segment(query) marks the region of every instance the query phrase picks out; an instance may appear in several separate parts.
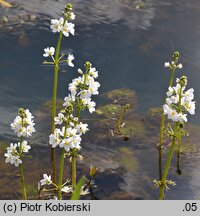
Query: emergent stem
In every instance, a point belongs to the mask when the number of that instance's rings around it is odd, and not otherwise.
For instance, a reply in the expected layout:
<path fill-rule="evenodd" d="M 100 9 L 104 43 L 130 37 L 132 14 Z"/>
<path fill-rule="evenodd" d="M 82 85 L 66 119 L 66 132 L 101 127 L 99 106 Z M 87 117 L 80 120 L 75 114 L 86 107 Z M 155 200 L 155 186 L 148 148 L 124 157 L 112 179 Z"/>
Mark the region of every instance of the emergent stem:
<path fill-rule="evenodd" d="M 171 145 L 169 154 L 167 160 L 166 165 L 164 171 L 164 172 L 161 183 L 160 190 L 160 194 L 159 199 L 162 200 L 164 199 L 164 194 L 166 181 L 167 177 L 171 162 L 173 154 L 175 143 L 176 139 L 175 135 L 172 140 L 172 144 Z M 177 126 L 176 127 L 177 129 Z"/>
<path fill-rule="evenodd" d="M 71 159 L 72 167 L 72 183 L 73 191 L 75 189 L 76 185 L 76 150 L 74 147 L 72 150 L 72 161 Z"/>
<path fill-rule="evenodd" d="M 159 175 L 161 181 L 162 175 L 162 153 L 163 137 L 164 129 L 165 121 L 165 117 L 164 113 L 162 113 L 160 127 L 159 143 L 159 148 L 158 146 L 159 152 Z M 171 71 L 171 76 L 169 86 L 171 87 L 173 84 L 174 76 L 175 72 L 175 68 L 174 67 Z"/>
<path fill-rule="evenodd" d="M 53 87 L 52 104 L 52 118 L 51 129 L 51 133 L 53 134 L 55 130 L 55 122 L 54 120 L 56 115 L 56 111 L 57 95 L 57 88 L 58 80 L 59 62 L 59 56 L 61 44 L 62 38 L 62 34 L 63 36 L 62 30 L 59 35 L 58 41 L 57 43 L 55 56 L 54 67 L 54 80 Z M 53 182 L 57 183 L 56 182 L 56 175 L 55 158 L 55 148 L 51 148 L 51 154 L 52 172 L 52 176 Z"/>
<path fill-rule="evenodd" d="M 58 190 L 58 200 L 61 200 L 62 198 L 62 190 L 61 192 L 62 188 L 63 175 L 64 165 L 65 151 L 64 147 L 61 152 L 60 161 L 60 166 L 59 175 Z"/>
<path fill-rule="evenodd" d="M 25 181 L 23 167 L 22 162 L 20 165 L 19 163 L 19 168 L 21 180 L 21 184 L 23 197 L 23 200 L 27 200 L 27 195 L 25 185 Z M 21 135 L 20 141 L 19 154 L 21 160 L 22 157 L 22 148 L 23 138 Z"/>

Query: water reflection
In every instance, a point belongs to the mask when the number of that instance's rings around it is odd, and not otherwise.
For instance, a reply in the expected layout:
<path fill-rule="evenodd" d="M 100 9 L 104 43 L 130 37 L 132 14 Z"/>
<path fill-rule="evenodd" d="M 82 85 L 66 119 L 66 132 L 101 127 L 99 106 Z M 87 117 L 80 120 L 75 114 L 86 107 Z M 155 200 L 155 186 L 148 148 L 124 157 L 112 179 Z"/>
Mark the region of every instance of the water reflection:
<path fill-rule="evenodd" d="M 78 68 L 86 60 L 90 60 L 100 70 L 101 93 L 118 88 L 128 88 L 135 91 L 138 97 L 138 113 L 135 100 L 133 104 L 133 110 L 125 116 L 125 120 L 130 138 L 126 143 L 120 136 L 111 136 L 110 129 L 115 127 L 117 121 L 114 116 L 112 120 L 108 120 L 106 115 L 100 116 L 96 115 L 89 119 L 86 113 L 83 118 L 87 119 L 91 129 L 90 133 L 85 139 L 83 153 L 86 157 L 84 161 L 80 162 L 79 171 L 86 171 L 91 163 L 101 168 L 102 172 L 96 178 L 97 190 L 95 195 L 100 199 L 110 198 L 137 199 L 158 199 L 158 192 L 153 188 L 152 179 L 158 179 L 157 165 L 157 154 L 156 145 L 158 141 L 159 125 L 160 121 L 150 108 L 162 105 L 169 76 L 168 71 L 163 69 L 163 64 L 175 49 L 180 51 L 184 69 L 184 74 L 188 76 L 190 85 L 195 88 L 197 102 L 200 98 L 199 79 L 199 52 L 200 48 L 199 39 L 200 35 L 199 14 L 200 3 L 194 0 L 190 1 L 183 0 L 176 2 L 170 0 L 164 1 L 150 0 L 142 1 L 120 0 L 90 0 L 86 1 L 72 0 L 77 17 L 77 33 L 75 37 L 63 41 L 63 52 L 72 52 L 76 57 L 75 62 Z M 36 117 L 37 127 L 37 134 L 31 142 L 36 146 L 33 152 L 36 161 L 32 160 L 31 167 L 37 171 L 37 175 L 32 178 L 34 174 L 29 173 L 28 178 L 33 179 L 35 184 L 49 165 L 46 148 L 49 131 L 49 121 L 50 117 L 43 104 L 51 99 L 52 75 L 52 68 L 41 65 L 43 48 L 55 44 L 57 37 L 48 31 L 51 17 L 58 17 L 66 1 L 38 0 L 31 1 L 16 0 L 12 9 L 0 9 L 0 20 L 7 17 L 8 22 L 4 23 L 0 21 L 0 44 L 1 49 L 0 68 L 0 98 L 1 102 L 0 109 L 1 116 L 0 133 L 1 140 L 14 141 L 15 137 L 10 129 L 10 123 L 14 118 L 19 107 L 29 107 Z M 177 186 L 167 194 L 167 199 L 191 199 L 199 197 L 199 174 L 198 170 L 199 160 L 199 144 L 200 139 L 198 126 L 190 125 L 189 130 L 192 134 L 185 139 L 180 153 L 182 176 L 176 175 L 176 157 L 174 157 L 174 166 L 171 171 L 170 178 L 176 180 Z M 8 188 L 3 187 L 7 181 L 18 184 L 18 177 L 10 174 L 17 173 L 12 167 L 3 164 L 3 157 L 0 157 L 2 166 L 1 186 L 0 197 L 15 198 L 19 197 L 19 191 L 15 193 L 10 192 L 5 197 L 5 193 Z M 67 70 L 63 66 L 59 79 L 60 83 L 58 91 L 60 99 L 67 95 L 67 84 L 75 75 L 75 70 Z M 97 98 L 99 108 L 106 106 L 106 99 L 102 97 Z M 197 114 L 191 119 L 193 123 L 199 123 L 200 115 L 197 107 Z M 42 161 L 43 165 L 38 171 L 37 167 Z M 167 149 L 163 151 L 166 157 Z M 30 190 L 34 191 L 31 185 Z"/>

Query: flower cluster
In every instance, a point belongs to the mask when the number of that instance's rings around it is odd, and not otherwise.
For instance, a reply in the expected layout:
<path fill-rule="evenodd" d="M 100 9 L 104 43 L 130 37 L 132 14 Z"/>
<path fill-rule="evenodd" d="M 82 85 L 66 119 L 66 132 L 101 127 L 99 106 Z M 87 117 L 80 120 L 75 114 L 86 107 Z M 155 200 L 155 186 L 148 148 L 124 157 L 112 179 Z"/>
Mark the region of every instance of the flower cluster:
<path fill-rule="evenodd" d="M 69 151 L 74 148 L 79 149 L 81 148 L 80 143 L 81 145 L 81 135 L 86 133 L 88 130 L 88 125 L 81 122 L 79 124 L 78 119 L 71 114 L 70 116 L 66 117 L 65 117 L 63 113 L 59 113 L 57 118 L 56 116 L 55 119 L 55 124 L 58 125 L 62 125 L 64 122 L 65 124 L 66 125 L 61 128 L 62 129 L 56 128 L 54 134 L 51 134 L 49 137 L 49 141 L 50 145 L 54 148 L 59 145 L 61 147 L 59 148 L 64 148 L 66 152 L 70 152 Z"/>
<path fill-rule="evenodd" d="M 169 69 L 176 67 L 174 68 L 181 69 L 182 69 L 182 64 L 181 63 L 177 65 L 176 65 L 174 61 L 170 62 L 172 63 L 166 62 L 165 61 L 164 67 L 169 68 L 171 68 Z"/>
<path fill-rule="evenodd" d="M 39 190 L 43 187 L 47 185 L 51 185 L 51 184 L 55 186 L 57 187 L 55 188 L 59 187 L 55 184 L 54 184 L 51 178 L 51 175 L 48 176 L 47 174 L 43 174 L 43 179 L 41 179 L 38 183 L 38 188 Z M 72 185 L 66 185 L 70 182 L 67 180 L 62 186 L 61 191 L 65 193 L 72 193 L 73 191 Z M 89 188 L 88 190 L 87 185 L 85 185 L 81 187 L 80 195 L 86 195 L 90 193 Z M 56 198 L 57 200 L 57 197 Z"/>
<path fill-rule="evenodd" d="M 28 109 L 24 110 L 25 109 L 20 109 L 18 113 L 18 116 L 15 118 L 13 123 L 11 123 L 11 129 L 13 129 L 15 133 L 16 133 L 18 137 L 30 137 L 35 130 L 34 126 L 35 124 L 33 118 L 34 118 Z"/>
<path fill-rule="evenodd" d="M 5 162 L 8 163 L 14 164 L 17 168 L 22 162 L 20 155 L 20 142 L 13 144 L 12 142 L 9 147 L 7 149 L 7 153 L 4 154 L 4 155 L 6 158 Z M 31 147 L 32 146 L 28 145 L 27 141 L 23 141 L 21 145 L 22 146 L 21 148 L 23 153 L 27 153 L 31 148 Z"/>
<path fill-rule="evenodd" d="M 178 122 L 187 122 L 187 113 L 194 115 L 195 113 L 195 101 L 193 101 L 194 97 L 194 89 L 192 88 L 186 91 L 185 90 L 187 83 L 187 78 L 184 76 L 180 77 L 182 78 L 176 80 L 176 84 L 177 83 L 175 87 L 169 87 L 167 94 L 167 96 L 166 103 L 163 105 L 164 113 L 167 117 L 173 121 Z"/>
<path fill-rule="evenodd" d="M 79 118 L 73 115 L 75 110 L 78 114 L 82 110 L 88 108 L 90 113 L 94 112 L 96 103 L 91 100 L 91 96 L 99 94 L 98 89 L 100 86 L 99 82 L 95 81 L 98 76 L 98 71 L 96 71 L 96 68 L 93 68 L 91 63 L 86 62 L 85 67 L 85 73 L 80 69 L 77 71 L 83 76 L 79 76 L 79 77 L 72 80 L 72 83 L 69 84 L 69 89 L 71 93 L 66 97 L 64 99 L 64 104 L 63 102 L 64 109 L 58 115 L 55 119 L 55 125 L 60 125 L 61 128 L 56 128 L 53 134 L 49 135 L 49 141 L 50 145 L 54 148 L 58 146 L 65 149 L 66 153 L 75 148 L 79 150 L 81 148 L 80 143 L 81 145 L 81 138 L 82 134 L 85 134 L 88 130 L 88 125 L 81 122 L 79 122 Z"/>
<path fill-rule="evenodd" d="M 6 158 L 5 162 L 8 163 L 14 164 L 17 168 L 22 162 L 22 157 L 24 153 L 28 153 L 31 148 L 27 141 L 23 140 L 24 137 L 28 137 L 32 135 L 33 132 L 35 132 L 35 127 L 34 129 L 35 122 L 34 124 L 33 118 L 34 118 L 28 109 L 25 110 L 21 108 L 18 112 L 18 116 L 13 120 L 15 121 L 11 124 L 11 128 L 16 132 L 17 136 L 21 138 L 20 142 L 16 143 L 11 143 L 9 147 L 7 149 L 7 153 L 3 154 Z"/>
<path fill-rule="evenodd" d="M 97 69 L 91 66 L 93 65 L 89 62 L 85 62 L 85 73 L 80 69 L 78 69 L 78 73 L 82 75 L 77 78 L 73 79 L 68 88 L 71 93 L 64 99 L 65 101 L 63 105 L 64 106 L 66 107 L 77 104 L 81 110 L 88 108 L 90 113 L 94 112 L 95 110 L 96 103 L 95 102 L 91 100 L 91 96 L 99 94 L 98 89 L 100 87 L 100 83 L 94 80 L 98 77 L 98 71 L 95 70 Z"/>
<path fill-rule="evenodd" d="M 183 67 L 181 63 L 177 64 L 178 60 L 179 60 L 179 56 L 180 56 L 179 52 L 174 52 L 173 56 L 172 57 L 172 62 L 171 63 L 167 62 L 165 62 L 164 67 L 171 69 L 169 70 L 182 69 L 182 67 Z"/>
<path fill-rule="evenodd" d="M 62 17 L 59 19 L 52 19 L 50 28 L 52 29 L 53 33 L 58 33 L 62 32 L 63 35 L 67 37 L 68 37 L 71 35 L 69 34 L 74 35 L 75 31 L 75 26 L 73 23 L 69 22 L 69 20 L 73 20 L 75 19 L 75 15 L 72 11 L 72 6 L 71 4 L 67 4 L 64 14 L 64 18 Z M 55 52 L 55 48 L 53 47 L 48 47 L 44 49 L 44 53 L 43 56 L 46 57 L 51 57 L 53 61 L 54 62 L 44 62 L 47 63 L 54 64 L 58 64 L 58 62 L 55 62 L 54 56 Z M 66 60 L 62 60 L 62 59 L 64 55 L 60 57 L 58 61 L 61 62 L 67 62 L 70 67 L 74 67 L 74 65 L 72 62 L 73 59 L 74 61 L 74 56 L 70 54 L 69 54 Z"/>
<path fill-rule="evenodd" d="M 76 26 L 72 23 L 67 21 L 72 20 L 76 19 L 75 18 L 75 14 L 72 11 L 72 6 L 71 4 L 67 4 L 65 8 L 64 15 L 64 19 L 62 16 L 59 20 L 57 19 L 53 19 L 51 20 L 51 24 L 50 28 L 52 29 L 53 33 L 58 33 L 62 32 L 66 37 L 69 37 L 69 33 L 70 34 L 74 35 L 75 31 L 74 27 Z"/>
<path fill-rule="evenodd" d="M 53 33 L 60 32 L 62 31 L 63 35 L 66 35 L 64 36 L 69 37 L 70 34 L 74 35 L 75 31 L 74 27 L 76 26 L 73 23 L 69 22 L 65 19 L 61 17 L 58 21 L 58 19 L 53 19 L 51 20 L 51 24 L 50 28 L 52 29 Z M 71 12 L 70 20 L 71 19 L 75 19 L 75 17 L 74 13 Z"/>

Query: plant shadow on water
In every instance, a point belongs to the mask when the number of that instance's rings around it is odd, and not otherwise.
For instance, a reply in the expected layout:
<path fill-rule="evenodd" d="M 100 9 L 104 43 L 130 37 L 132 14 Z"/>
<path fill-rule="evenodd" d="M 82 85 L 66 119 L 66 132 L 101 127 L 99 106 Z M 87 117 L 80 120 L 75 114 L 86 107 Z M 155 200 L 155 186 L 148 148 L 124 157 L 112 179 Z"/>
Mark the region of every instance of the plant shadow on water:
<path fill-rule="evenodd" d="M 111 35 L 114 40 L 109 46 L 108 55 L 115 53 L 112 63 L 118 61 L 118 54 L 125 51 L 122 47 L 127 48 L 127 54 L 123 59 L 126 65 L 113 64 L 113 69 L 108 64 L 109 60 L 99 60 L 99 72 L 104 74 L 105 86 L 102 85 L 102 92 L 109 92 L 103 94 L 96 113 L 89 118 L 85 113 L 83 117 L 92 130 L 84 137 L 82 154 L 86 158 L 78 164 L 79 177 L 88 172 L 91 163 L 100 169 L 100 173 L 95 178 L 95 183 L 98 187 L 94 189 L 95 196 L 99 199 L 158 199 L 158 191 L 154 188 L 152 180 L 158 178 L 158 170 L 157 159 L 158 155 L 157 148 L 160 119 L 160 107 L 149 108 L 154 104 L 161 105 L 161 87 L 151 86 L 147 83 L 163 82 L 156 80 L 159 74 L 152 74 L 148 81 L 143 75 L 134 74 L 131 77 L 132 70 L 149 72 L 148 68 L 141 68 L 137 62 L 143 56 L 147 65 L 162 62 L 162 58 L 158 57 L 161 53 L 156 51 L 161 43 L 165 43 L 168 36 L 174 29 L 157 31 L 156 25 L 162 26 L 155 17 L 158 10 L 160 20 L 168 21 L 170 14 L 167 8 L 173 3 L 169 0 L 162 4 L 157 1 L 144 1 L 144 4 L 138 5 L 136 1 L 110 1 L 107 6 L 108 12 L 102 8 L 108 2 L 102 1 L 75 2 L 74 8 L 78 11 L 83 6 L 88 9 L 92 2 L 96 13 L 92 12 L 93 16 L 87 16 L 87 20 L 83 25 L 85 29 L 79 29 L 86 35 L 80 45 L 87 57 L 91 57 L 89 53 L 92 49 L 94 56 L 103 57 L 106 48 L 102 43 L 109 44 Z M 47 20 L 61 9 L 64 1 L 56 3 L 52 1 L 45 1 L 39 11 L 39 3 L 34 7 L 34 1 L 16 1 L 11 14 L 8 10 L 0 9 L 1 19 L 0 29 L 2 34 L 1 43 L 4 53 L 13 48 L 14 57 L 12 58 L 6 54 L 1 59 L 1 78 L 0 85 L 2 104 L 0 108 L 2 119 L 1 129 L 0 166 L 1 171 L 0 178 L 0 199 L 17 199 L 21 197 L 19 175 L 15 168 L 5 164 L 3 155 L 10 141 L 15 140 L 9 128 L 9 123 L 17 109 L 16 107 L 26 104 L 33 109 L 36 117 L 36 122 L 40 122 L 37 127 L 37 134 L 31 139 L 32 147 L 32 157 L 29 162 L 25 160 L 24 167 L 26 174 L 28 198 L 32 199 L 37 198 L 37 184 L 43 173 L 48 171 L 50 152 L 47 146 L 47 138 L 51 127 L 47 123 L 50 118 L 49 88 L 51 79 L 49 74 L 41 72 L 41 59 L 35 59 L 36 54 L 41 55 L 40 51 L 46 41 Z M 178 184 L 166 196 L 170 199 L 196 199 L 200 197 L 200 187 L 198 181 L 200 174 L 196 169 L 200 164 L 199 150 L 200 136 L 200 129 L 198 125 L 188 124 L 188 130 L 192 134 L 184 139 L 181 148 L 181 160 L 180 167 L 182 175 L 176 174 L 176 154 L 173 160 L 173 165 L 169 174 Z M 122 121 L 124 125 L 119 133 L 115 133 L 117 121 L 123 109 L 126 104 L 130 104 L 132 108 L 124 114 Z M 61 72 L 61 86 L 59 91 L 66 91 L 66 80 L 70 79 L 74 74 L 68 71 L 67 75 Z M 96 40 L 92 40 L 90 45 L 85 42 L 93 38 L 92 30 L 99 43 L 98 51 L 94 51 Z M 18 52 L 30 54 L 34 50 L 33 58 L 24 62 L 23 55 Z M 87 13 L 85 8 L 79 17 L 80 27 Z M 142 31 L 150 29 L 153 24 L 148 38 L 144 36 L 140 38 Z M 164 143 L 165 149 L 163 153 L 165 157 L 171 143 Z M 127 37 L 122 37 L 118 34 L 121 29 L 127 33 Z M 154 53 L 153 57 L 158 60 L 148 60 L 150 52 Z M 104 31 L 105 37 L 96 29 L 100 26 Z M 183 47 L 187 52 L 195 59 L 188 47 Z M 23 88 L 27 89 L 32 82 L 32 90 L 26 92 Z M 130 67 L 126 66 L 129 60 L 134 62 Z M 127 11 L 131 14 L 128 18 L 123 14 Z M 123 41 L 120 49 L 115 48 L 119 46 L 119 40 Z M 14 71 L 16 64 L 21 65 L 25 64 Z M 70 171 L 67 165 L 65 179 Z M 113 88 L 120 88 L 125 86 L 126 88 L 107 91 Z M 145 111 L 140 109 L 144 104 L 147 108 Z M 197 70 L 198 66 L 192 66 L 192 71 Z M 109 71 L 116 71 L 115 78 Z M 188 56 L 184 56 L 184 60 L 189 63 Z M 136 60 L 128 59 L 128 56 L 133 56 Z M 19 87 L 23 80 L 25 87 Z M 58 111 L 60 106 L 62 102 L 58 100 Z M 192 4 L 187 3 L 186 7 L 190 8 Z M 76 42 L 70 41 L 74 48 Z M 167 53 L 171 49 L 167 48 L 167 44 L 165 49 Z M 49 4 L 49 11 L 44 7 Z M 37 42 L 40 35 L 42 42 Z M 27 65 L 38 65 L 34 68 Z M 37 53 L 33 48 L 36 44 Z M 163 80 L 168 76 L 163 74 Z M 133 39 L 138 40 L 136 45 Z M 179 41 L 178 48 L 182 45 Z M 137 89 L 135 91 L 127 88 Z M 26 71 L 35 71 L 30 73 Z M 179 7 L 178 3 L 175 8 Z"/>

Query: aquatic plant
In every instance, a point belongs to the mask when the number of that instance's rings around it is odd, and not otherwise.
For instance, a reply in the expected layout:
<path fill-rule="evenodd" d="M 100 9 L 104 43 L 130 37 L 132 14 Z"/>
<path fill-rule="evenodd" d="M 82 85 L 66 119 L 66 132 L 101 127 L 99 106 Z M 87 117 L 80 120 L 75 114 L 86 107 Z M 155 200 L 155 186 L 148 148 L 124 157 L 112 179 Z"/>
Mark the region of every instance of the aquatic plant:
<path fill-rule="evenodd" d="M 164 67 L 168 68 L 170 70 L 171 74 L 169 85 L 170 88 L 172 86 L 174 81 L 174 77 L 176 69 L 182 69 L 182 65 L 180 62 L 178 65 L 178 61 L 180 56 L 179 52 L 175 51 L 177 52 L 174 52 L 172 57 L 172 61 L 171 63 L 167 62 L 165 62 Z M 159 147 L 158 145 L 159 151 L 159 170 L 160 180 L 162 176 L 162 150 L 163 140 L 163 136 L 165 125 L 165 113 L 163 112 L 161 119 L 160 127 L 159 142 Z M 167 94 L 165 100 L 169 99 L 168 98 L 168 95 Z"/>
<path fill-rule="evenodd" d="M 54 118 L 55 120 L 56 113 L 57 107 L 56 109 L 57 93 L 58 79 L 59 65 L 62 63 L 67 63 L 70 67 L 74 67 L 72 60 L 74 60 L 74 56 L 70 54 L 68 55 L 67 59 L 64 59 L 65 54 L 60 55 L 61 41 L 62 43 L 63 34 L 65 37 L 69 37 L 70 35 L 74 35 L 75 31 L 74 26 L 75 28 L 75 25 L 69 21 L 75 19 L 75 15 L 72 11 L 72 6 L 71 4 L 67 4 L 63 13 L 63 17 L 59 19 L 52 19 L 51 21 L 51 25 L 50 27 L 53 33 L 59 33 L 59 35 L 57 43 L 56 48 L 52 47 L 48 47 L 44 49 L 44 53 L 43 56 L 45 57 L 49 57 L 53 60 L 51 61 L 44 61 L 43 63 L 45 64 L 54 65 L 54 80 L 53 84 L 52 105 L 52 112 L 51 131 L 52 135 L 55 131 L 55 123 Z M 53 180 L 56 181 L 56 177 L 55 156 L 55 150 L 52 146 L 51 151 L 52 172 Z M 55 53 L 55 58 L 54 56 Z"/>
<path fill-rule="evenodd" d="M 58 146 L 61 148 L 60 165 L 58 185 L 52 181 L 48 178 L 43 178 L 49 180 L 46 182 L 53 184 L 58 192 L 58 197 L 59 201 L 62 198 L 63 184 L 64 158 L 69 157 L 71 162 L 72 178 L 72 186 L 68 187 L 72 189 L 72 192 L 76 187 L 76 158 L 83 158 L 78 152 L 81 148 L 82 135 L 86 133 L 89 129 L 87 124 L 82 123 L 80 120 L 80 115 L 82 110 L 88 109 L 90 113 L 94 112 L 96 103 L 91 100 L 91 96 L 99 94 L 98 89 L 100 86 L 99 82 L 95 81 L 98 76 L 98 71 L 94 68 L 90 62 L 86 62 L 84 73 L 79 67 L 78 72 L 81 76 L 77 78 L 73 79 L 68 88 L 70 92 L 66 98 L 65 96 L 63 105 L 64 109 L 54 118 L 54 124 L 57 126 L 54 131 L 49 137 L 49 143 L 54 149 Z M 40 185 L 44 185 L 44 181 L 42 181 Z"/>
<path fill-rule="evenodd" d="M 25 137 L 30 137 L 35 131 L 34 125 L 35 125 L 33 118 L 34 118 L 28 109 L 24 109 L 23 108 L 19 109 L 17 117 L 15 118 L 13 123 L 11 124 L 11 128 L 16 134 L 20 139 L 20 142 L 16 143 L 11 143 L 9 147 L 7 149 L 7 153 L 3 154 L 6 158 L 5 163 L 10 163 L 16 166 L 17 167 L 19 167 L 20 173 L 22 190 L 23 198 L 25 201 L 27 198 L 27 196 L 25 184 L 25 180 L 23 168 L 22 159 L 25 158 L 31 147 L 25 139 Z"/>
<path fill-rule="evenodd" d="M 188 135 L 187 131 L 184 128 L 184 123 L 187 122 L 187 115 L 188 113 L 192 115 L 196 114 L 195 113 L 195 101 L 193 101 L 194 97 L 194 89 L 192 88 L 186 91 L 187 81 L 187 77 L 183 75 L 180 79 L 176 78 L 176 86 L 172 87 L 173 86 L 169 86 L 167 93 L 167 96 L 165 104 L 163 105 L 164 115 L 168 117 L 167 118 L 173 122 L 175 122 L 175 125 L 169 124 L 168 125 L 165 129 L 166 133 L 167 136 L 171 138 L 171 144 L 162 179 L 159 181 L 154 181 L 155 184 L 160 187 L 160 195 L 159 199 L 164 199 L 164 193 L 165 189 L 168 189 L 168 184 L 170 184 L 174 185 L 174 184 L 171 180 L 167 180 L 168 173 L 170 166 L 174 150 L 175 145 L 176 141 L 178 143 L 178 147 L 180 150 L 181 141 L 181 137 L 185 135 Z"/>

